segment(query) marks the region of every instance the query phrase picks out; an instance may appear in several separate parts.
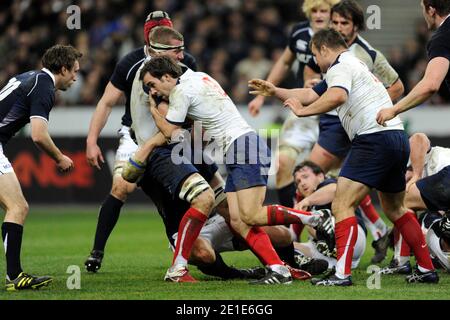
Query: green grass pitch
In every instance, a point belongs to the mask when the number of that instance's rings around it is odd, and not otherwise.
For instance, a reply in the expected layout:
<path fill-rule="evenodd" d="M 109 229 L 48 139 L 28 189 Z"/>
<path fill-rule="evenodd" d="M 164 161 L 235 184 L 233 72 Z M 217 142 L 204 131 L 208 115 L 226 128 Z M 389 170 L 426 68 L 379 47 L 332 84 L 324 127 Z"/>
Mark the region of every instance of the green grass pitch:
<path fill-rule="evenodd" d="M 163 281 L 164 274 L 171 261 L 171 257 L 162 222 L 156 213 L 130 209 L 125 206 L 118 223 L 107 246 L 103 266 L 97 274 L 89 274 L 85 271 L 83 263 L 91 248 L 97 217 L 96 210 L 55 209 L 49 210 L 31 210 L 24 231 L 22 254 L 22 265 L 25 271 L 33 274 L 54 276 L 54 283 L 39 290 L 15 292 L 0 291 L 0 300 L 33 299 L 53 300 L 58 299 L 69 300 L 80 299 L 84 300 L 107 299 L 169 299 L 173 300 L 192 299 L 250 300 L 337 299 L 343 300 L 358 299 L 429 299 L 434 300 L 450 298 L 450 275 L 440 271 L 440 281 L 438 285 L 421 284 L 407 285 L 403 276 L 382 276 L 380 289 L 368 289 L 366 283 L 369 275 L 366 271 L 374 250 L 370 247 L 371 239 L 367 240 L 368 246 L 359 268 L 353 272 L 354 286 L 346 288 L 315 288 L 307 281 L 295 281 L 292 285 L 251 286 L 245 281 L 221 281 L 201 274 L 194 266 L 190 267 L 193 276 L 202 282 L 194 284 L 183 284 L 167 283 Z M 258 265 L 258 260 L 249 252 L 239 252 L 223 253 L 224 259 L 227 263 L 240 267 L 250 267 Z M 81 273 L 80 289 L 68 290 L 67 281 L 72 274 L 67 273 L 68 266 L 79 266 Z M 5 271 L 5 260 L 2 256 L 0 267 L 2 278 Z"/>

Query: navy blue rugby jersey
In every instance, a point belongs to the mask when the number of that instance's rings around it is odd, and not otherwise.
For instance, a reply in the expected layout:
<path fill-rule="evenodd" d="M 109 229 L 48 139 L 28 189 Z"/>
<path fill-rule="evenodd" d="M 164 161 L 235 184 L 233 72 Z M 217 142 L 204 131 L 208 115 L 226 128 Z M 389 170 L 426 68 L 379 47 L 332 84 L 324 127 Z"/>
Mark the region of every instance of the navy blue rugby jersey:
<path fill-rule="evenodd" d="M 427 49 L 429 60 L 438 57 L 443 57 L 450 60 L 450 17 L 448 17 L 439 28 L 435 32 L 427 45 Z M 450 95 L 450 69 L 445 78 L 446 88 L 447 86 L 447 91 Z"/>
<path fill-rule="evenodd" d="M 110 81 L 116 88 L 124 92 L 125 96 L 126 96 L 125 113 L 122 118 L 122 125 L 130 127 L 132 122 L 130 111 L 130 100 L 133 81 L 137 71 L 146 58 L 144 47 L 142 47 L 132 51 L 126 55 L 118 62 L 112 75 Z M 181 62 L 196 72 L 197 68 L 195 58 L 187 52 L 184 52 L 184 58 Z"/>
<path fill-rule="evenodd" d="M 0 143 L 6 143 L 23 127 L 30 122 L 30 118 L 37 117 L 41 118 L 47 121 L 49 120 L 49 114 L 54 105 L 55 99 L 55 86 L 54 77 L 49 70 L 45 69 L 30 71 L 14 76 L 0 91 Z"/>
<path fill-rule="evenodd" d="M 289 42 L 288 46 L 290 50 L 294 53 L 299 64 L 297 75 L 297 84 L 301 89 L 304 85 L 304 81 L 303 76 L 304 68 L 309 62 L 313 57 L 312 53 L 309 47 L 310 41 L 313 35 L 313 32 L 309 25 L 309 21 L 305 21 L 299 23 L 294 26 L 289 37 Z"/>

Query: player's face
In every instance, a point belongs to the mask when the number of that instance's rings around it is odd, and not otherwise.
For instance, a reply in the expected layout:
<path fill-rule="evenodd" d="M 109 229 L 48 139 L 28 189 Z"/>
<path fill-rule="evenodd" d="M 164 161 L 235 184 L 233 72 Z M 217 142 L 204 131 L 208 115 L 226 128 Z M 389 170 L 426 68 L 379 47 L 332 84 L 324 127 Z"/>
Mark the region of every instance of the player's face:
<path fill-rule="evenodd" d="M 322 73 L 326 73 L 330 65 L 330 63 L 326 58 L 325 50 L 318 50 L 313 44 L 312 47 L 312 54 L 313 54 L 317 64 L 320 68 Z"/>
<path fill-rule="evenodd" d="M 154 95 L 159 96 L 167 100 L 169 96 L 171 91 L 176 84 L 176 80 L 167 75 L 162 76 L 161 79 L 154 77 L 149 73 L 146 73 L 146 74 L 143 79 L 143 83 L 150 89 L 151 95 Z"/>
<path fill-rule="evenodd" d="M 354 25 L 354 24 L 352 20 L 342 16 L 337 13 L 333 13 L 331 17 L 331 28 L 339 32 L 348 44 L 349 44 L 353 41 L 356 36 L 357 29 Z"/>
<path fill-rule="evenodd" d="M 159 55 L 163 56 L 167 56 L 177 61 L 179 61 L 183 60 L 184 56 L 184 52 L 183 49 L 170 49 L 172 50 L 167 50 L 159 53 Z M 173 39 L 169 41 L 169 44 L 173 46 L 182 46 L 183 44 L 183 42 L 176 39 Z"/>
<path fill-rule="evenodd" d="M 316 7 L 311 10 L 311 14 L 310 23 L 312 28 L 315 32 L 319 30 L 327 28 L 329 24 L 330 18 L 330 11 L 331 11 L 329 6 L 325 4 L 322 5 L 317 7 Z"/>
<path fill-rule="evenodd" d="M 313 172 L 311 168 L 307 167 L 303 167 L 295 173 L 294 178 L 298 191 L 302 196 L 306 197 L 312 194 L 316 190 L 318 185 L 323 181 L 323 175 L 321 174 L 317 175 Z"/>
<path fill-rule="evenodd" d="M 79 63 L 78 61 L 75 61 L 74 66 L 69 70 L 65 68 L 63 68 L 63 70 L 61 74 L 62 78 L 60 86 L 58 89 L 64 91 L 68 89 L 76 80 L 77 76 L 77 74 L 80 68 Z"/>

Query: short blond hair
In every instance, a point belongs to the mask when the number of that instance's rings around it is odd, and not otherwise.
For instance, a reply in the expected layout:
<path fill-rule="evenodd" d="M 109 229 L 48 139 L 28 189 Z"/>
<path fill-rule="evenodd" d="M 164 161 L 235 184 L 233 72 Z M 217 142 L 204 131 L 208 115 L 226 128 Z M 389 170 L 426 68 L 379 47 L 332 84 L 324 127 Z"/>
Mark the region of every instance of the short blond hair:
<path fill-rule="evenodd" d="M 311 13 L 313 9 L 319 7 L 323 5 L 327 5 L 331 8 L 336 4 L 340 2 L 340 0 L 304 0 L 304 2 L 302 6 L 302 10 L 308 19 L 312 18 L 311 17 Z"/>

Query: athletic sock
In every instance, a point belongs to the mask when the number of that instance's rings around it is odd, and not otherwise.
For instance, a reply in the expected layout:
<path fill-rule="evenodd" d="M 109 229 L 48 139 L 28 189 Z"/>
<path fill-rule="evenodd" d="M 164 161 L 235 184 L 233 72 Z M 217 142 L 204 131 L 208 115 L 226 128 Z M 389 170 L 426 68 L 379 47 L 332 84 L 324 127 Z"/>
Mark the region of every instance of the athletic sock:
<path fill-rule="evenodd" d="M 287 246 L 283 247 L 275 247 L 275 251 L 276 251 L 281 260 L 293 267 L 298 268 L 297 264 L 295 260 L 295 254 L 293 242 Z"/>
<path fill-rule="evenodd" d="M 403 238 L 398 230 L 399 229 L 394 226 L 394 259 L 398 261 L 398 265 L 400 266 L 405 264 L 406 263 L 410 260 L 410 256 L 411 250 L 407 243 Z"/>
<path fill-rule="evenodd" d="M 216 258 L 214 262 L 210 264 L 202 264 L 197 267 L 203 274 L 219 277 L 223 279 L 234 279 L 242 277 L 242 275 L 240 271 L 234 268 L 227 265 L 223 260 L 220 254 L 216 250 L 215 254 Z"/>
<path fill-rule="evenodd" d="M 295 223 L 300 223 L 313 226 L 316 226 L 319 221 L 319 215 L 311 212 L 293 209 L 279 205 L 268 205 L 267 208 L 268 221 L 268 225 L 283 225 Z"/>
<path fill-rule="evenodd" d="M 23 230 L 23 226 L 15 223 L 7 222 L 2 223 L 2 234 L 3 242 L 5 250 L 6 262 L 6 273 L 9 280 L 15 280 L 22 271 L 20 260 L 21 246 L 22 242 Z"/>
<path fill-rule="evenodd" d="M 175 251 L 173 260 L 172 265 L 182 265 L 186 266 L 194 243 L 198 236 L 203 226 L 207 219 L 207 216 L 195 208 L 191 207 L 184 215 L 179 225 L 178 233 Z"/>
<path fill-rule="evenodd" d="M 249 231 L 245 239 L 250 249 L 258 258 L 264 265 L 282 265 L 283 263 L 277 254 L 273 247 L 267 234 L 259 227 L 253 226 Z"/>
<path fill-rule="evenodd" d="M 358 234 L 358 227 L 357 218 L 353 216 L 345 219 L 335 224 L 336 248 L 337 252 L 336 275 L 338 278 L 343 279 L 351 275 L 351 268 L 354 249 L 357 240 Z"/>
<path fill-rule="evenodd" d="M 107 241 L 118 220 L 120 214 L 121 208 L 124 203 L 120 200 L 109 194 L 106 198 L 102 205 L 99 213 L 96 231 L 94 243 L 93 250 L 97 250 L 104 251 Z"/>
<path fill-rule="evenodd" d="M 279 189 L 277 189 L 278 198 L 281 205 L 288 207 L 293 207 L 294 205 L 295 191 L 296 189 L 294 181 L 288 185 Z"/>
<path fill-rule="evenodd" d="M 412 249 L 416 258 L 417 264 L 421 272 L 425 272 L 430 271 L 434 269 L 428 248 L 426 243 L 420 226 L 417 220 L 413 214 L 408 210 L 401 218 L 397 219 L 394 223 L 398 229 L 403 238 Z"/>
<path fill-rule="evenodd" d="M 387 226 L 381 218 L 373 205 L 371 200 L 370 195 L 367 195 L 361 202 L 359 206 L 361 209 L 363 214 L 363 218 L 366 226 L 370 231 L 375 241 L 382 237 L 386 234 L 387 230 Z"/>

